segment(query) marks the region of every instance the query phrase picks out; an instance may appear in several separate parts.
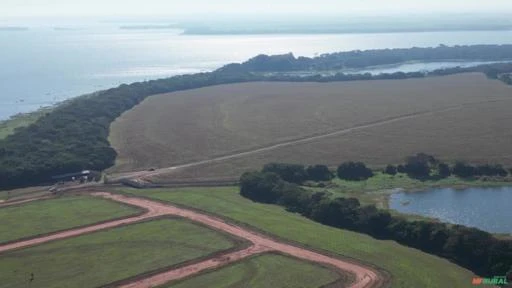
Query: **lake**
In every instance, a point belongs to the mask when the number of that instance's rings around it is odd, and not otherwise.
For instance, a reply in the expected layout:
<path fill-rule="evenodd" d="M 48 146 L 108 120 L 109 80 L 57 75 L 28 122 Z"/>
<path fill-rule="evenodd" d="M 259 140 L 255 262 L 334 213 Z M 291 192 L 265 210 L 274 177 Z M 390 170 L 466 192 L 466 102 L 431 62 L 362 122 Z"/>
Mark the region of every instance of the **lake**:
<path fill-rule="evenodd" d="M 0 31 L 0 103 L 0 119 L 5 119 L 17 113 L 31 111 L 43 106 L 47 106 L 69 98 L 126 83 L 168 77 L 172 75 L 210 71 L 228 63 L 243 61 L 259 54 L 279 54 L 291 52 L 298 56 L 313 56 L 325 53 L 354 50 L 393 48 L 428 47 L 440 45 L 501 44 L 512 44 L 512 31 L 468 31 L 446 32 L 356 34 L 286 35 L 181 35 L 181 31 L 169 29 L 151 30 L 121 30 L 115 23 L 97 25 L 70 29 L 49 27 L 31 27 L 27 30 L 17 31 L 4 30 Z M 397 69 L 405 70 L 428 69 L 418 63 Z M 454 67 L 461 63 L 441 63 L 443 67 Z M 386 72 L 396 71 L 397 67 L 390 67 Z M 436 66 L 440 64 L 428 64 Z"/>
<path fill-rule="evenodd" d="M 430 217 L 437 218 L 444 222 L 463 225 L 478 228 L 482 230 L 494 233 L 508 233 L 512 234 L 512 187 L 494 187 L 490 188 L 469 188 L 460 190 L 449 188 L 438 188 L 420 192 L 401 192 L 392 194 L 389 201 L 390 208 L 403 213 L 420 215 Z"/>

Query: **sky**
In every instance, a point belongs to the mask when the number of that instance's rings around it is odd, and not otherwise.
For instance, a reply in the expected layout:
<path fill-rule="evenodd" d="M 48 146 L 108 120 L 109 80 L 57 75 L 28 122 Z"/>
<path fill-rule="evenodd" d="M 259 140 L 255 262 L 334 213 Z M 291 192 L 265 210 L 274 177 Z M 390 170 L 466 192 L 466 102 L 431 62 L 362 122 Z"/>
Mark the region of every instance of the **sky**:
<path fill-rule="evenodd" d="M 1 0 L 0 7 L 0 17 L 60 16 L 112 16 L 187 15 L 212 14 L 225 15 L 248 14 L 314 14 L 359 14 L 366 15 L 370 14 L 445 13 L 473 13 L 478 12 L 491 13 L 495 12 L 502 13 L 512 13 L 512 0 L 506 0 L 371 0 L 317 0 L 311 1 L 289 0 L 189 0 L 182 1 L 170 0 L 21 0 Z"/>
<path fill-rule="evenodd" d="M 181 1 L 171 0 L 22 0 L 0 0 L 0 17 L 63 16 L 109 16 L 188 15 L 208 14 L 213 15 L 258 14 L 321 14 L 357 15 L 382 14 L 391 14 L 456 13 L 512 13 L 512 0 L 359 0 L 316 0 L 312 1 L 290 0 L 188 0 Z"/>

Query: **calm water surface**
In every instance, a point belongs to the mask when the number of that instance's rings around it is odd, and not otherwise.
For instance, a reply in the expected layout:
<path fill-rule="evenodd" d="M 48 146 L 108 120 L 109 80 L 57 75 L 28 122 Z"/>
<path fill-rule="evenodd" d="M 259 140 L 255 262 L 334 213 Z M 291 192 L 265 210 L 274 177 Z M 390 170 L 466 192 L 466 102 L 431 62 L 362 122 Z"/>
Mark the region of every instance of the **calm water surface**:
<path fill-rule="evenodd" d="M 512 187 L 499 187 L 497 188 L 471 188 L 459 190 L 449 188 L 433 189 L 422 192 L 403 192 L 392 194 L 389 201 L 390 208 L 404 213 L 413 214 L 437 218 L 444 222 L 464 225 L 478 228 L 485 231 L 496 233 L 508 233 L 512 234 Z"/>
<path fill-rule="evenodd" d="M 125 83 L 166 77 L 181 74 L 212 70 L 227 63 L 243 61 L 258 54 L 276 54 L 292 52 L 296 55 L 309 56 L 338 51 L 390 48 L 429 47 L 441 44 L 452 45 L 481 44 L 512 44 L 512 31 L 482 31 L 414 33 L 353 34 L 323 35 L 238 35 L 200 36 L 182 35 L 177 30 L 121 30 L 115 25 L 105 25 L 98 27 L 86 27 L 76 30 L 56 30 L 51 27 L 33 27 L 26 31 L 0 31 L 0 119 L 4 119 L 16 113 L 29 111 L 76 96 Z M 400 70 L 421 70 L 426 67 L 416 66 L 400 67 Z M 397 67 L 393 67 L 385 72 L 395 71 Z"/>

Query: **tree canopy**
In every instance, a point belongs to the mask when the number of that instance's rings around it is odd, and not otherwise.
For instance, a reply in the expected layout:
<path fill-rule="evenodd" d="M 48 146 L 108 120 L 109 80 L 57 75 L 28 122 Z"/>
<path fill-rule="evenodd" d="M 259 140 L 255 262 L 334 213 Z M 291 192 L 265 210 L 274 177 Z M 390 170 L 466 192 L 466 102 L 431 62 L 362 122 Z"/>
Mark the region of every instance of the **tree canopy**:
<path fill-rule="evenodd" d="M 483 276 L 506 275 L 512 265 L 512 240 L 499 240 L 486 232 L 473 228 L 456 225 L 449 225 L 442 223 L 422 221 L 411 221 L 399 216 L 393 216 L 387 211 L 378 209 L 372 205 L 363 206 L 356 198 L 333 198 L 329 192 L 315 192 L 307 190 L 295 184 L 289 183 L 273 172 L 246 172 L 240 179 L 240 194 L 254 201 L 281 205 L 290 211 L 299 213 L 306 217 L 323 224 L 335 227 L 368 234 L 379 239 L 388 239 L 445 258 L 471 270 L 475 273 Z"/>
<path fill-rule="evenodd" d="M 337 172 L 338 178 L 342 179 L 354 181 L 358 181 L 365 180 L 373 176 L 372 170 L 366 167 L 364 163 L 360 162 L 346 162 L 338 166 Z"/>

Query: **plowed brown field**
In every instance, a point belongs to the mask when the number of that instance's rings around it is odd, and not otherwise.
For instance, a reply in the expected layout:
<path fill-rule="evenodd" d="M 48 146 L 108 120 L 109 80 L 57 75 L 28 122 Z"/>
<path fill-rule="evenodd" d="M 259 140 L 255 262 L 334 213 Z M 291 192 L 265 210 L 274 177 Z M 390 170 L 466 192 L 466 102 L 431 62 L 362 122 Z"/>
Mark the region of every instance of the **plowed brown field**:
<path fill-rule="evenodd" d="M 405 156 L 419 152 L 431 153 L 449 161 L 459 159 L 474 162 L 498 162 L 512 165 L 512 146 L 507 141 L 512 135 L 512 130 L 508 129 L 512 116 L 508 109 L 512 104 L 512 88 L 481 74 L 461 74 L 449 76 L 420 79 L 325 83 L 252 83 L 224 85 L 150 97 L 140 105 L 123 115 L 112 125 L 111 140 L 119 155 L 117 165 L 111 170 L 115 172 L 141 170 L 153 167 L 181 167 L 153 174 L 161 175 L 172 171 L 172 176 L 162 175 L 162 179 L 178 179 L 235 178 L 246 169 L 256 169 L 271 161 L 307 163 L 322 163 L 336 165 L 345 160 L 359 160 L 376 165 L 400 162 Z"/>

